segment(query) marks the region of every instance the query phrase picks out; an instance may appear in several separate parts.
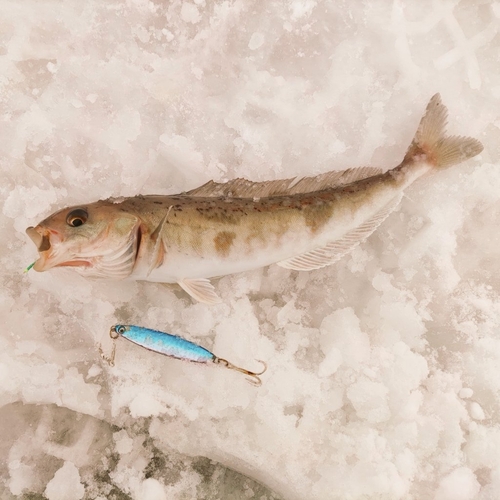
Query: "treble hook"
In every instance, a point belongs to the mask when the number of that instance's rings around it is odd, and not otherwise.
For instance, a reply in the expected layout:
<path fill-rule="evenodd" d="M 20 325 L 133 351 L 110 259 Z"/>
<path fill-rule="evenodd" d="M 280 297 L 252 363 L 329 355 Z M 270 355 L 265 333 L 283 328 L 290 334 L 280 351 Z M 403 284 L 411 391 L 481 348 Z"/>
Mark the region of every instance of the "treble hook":
<path fill-rule="evenodd" d="M 98 344 L 98 350 L 101 357 L 104 360 L 111 366 L 115 366 L 114 359 L 115 361 L 116 346 L 116 342 L 113 342 L 111 354 L 109 357 L 105 355 L 101 344 Z"/>
<path fill-rule="evenodd" d="M 98 350 L 101 357 L 104 360 L 111 366 L 115 366 L 114 360 L 115 362 L 116 346 L 116 339 L 120 336 L 118 331 L 115 328 L 115 326 L 111 327 L 111 328 L 109 333 L 110 337 L 113 341 L 111 354 L 108 358 L 105 354 L 100 343 L 98 345 Z M 122 333 L 124 332 L 119 332 Z"/>
<path fill-rule="evenodd" d="M 220 364 L 227 368 L 240 372 L 248 376 L 247 381 L 253 385 L 257 386 L 261 386 L 262 382 L 260 377 L 267 369 L 267 365 L 264 361 L 258 360 L 264 367 L 262 371 L 258 372 L 253 372 L 237 366 L 231 363 L 225 359 L 214 356 L 213 361 L 214 364 Z"/>

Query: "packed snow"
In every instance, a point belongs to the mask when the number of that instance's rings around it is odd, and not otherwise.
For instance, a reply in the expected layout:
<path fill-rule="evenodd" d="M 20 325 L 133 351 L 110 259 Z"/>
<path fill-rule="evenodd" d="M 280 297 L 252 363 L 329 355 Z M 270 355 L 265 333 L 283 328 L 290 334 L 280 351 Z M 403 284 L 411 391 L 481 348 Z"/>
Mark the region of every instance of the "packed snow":
<path fill-rule="evenodd" d="M 500 497 L 500 70 L 500 3 L 492 1 L 409 2 L 376 0 L 347 1 L 155 0 L 66 1 L 4 0 L 0 3 L 1 226 L 0 439 L 0 497 L 7 498 L 162 500 L 166 499 L 353 500 L 494 500 Z M 356 166 L 395 167 L 401 160 L 430 97 L 438 91 L 449 110 L 449 133 L 479 138 L 486 148 L 477 158 L 414 183 L 398 208 L 368 241 L 333 266 L 307 273 L 270 267 L 213 281 L 224 302 L 213 307 L 195 302 L 177 286 L 138 282 L 89 281 L 69 269 L 22 273 L 38 253 L 23 231 L 61 207 L 111 197 L 182 192 L 207 182 L 243 177 L 258 181 L 309 175 Z M 240 366 L 258 370 L 262 359 L 269 365 L 261 387 L 254 387 L 240 374 L 212 366 L 201 366 L 163 357 L 119 340 L 114 368 L 99 356 L 98 345 L 110 353 L 109 327 L 117 322 L 137 324 L 185 336 Z"/>

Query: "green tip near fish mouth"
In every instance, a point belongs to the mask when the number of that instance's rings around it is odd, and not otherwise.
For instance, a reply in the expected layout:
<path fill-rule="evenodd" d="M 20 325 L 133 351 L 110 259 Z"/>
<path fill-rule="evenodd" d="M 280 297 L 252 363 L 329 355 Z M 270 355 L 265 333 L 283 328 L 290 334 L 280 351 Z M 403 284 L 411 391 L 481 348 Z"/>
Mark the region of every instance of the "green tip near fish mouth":
<path fill-rule="evenodd" d="M 30 264 L 30 265 L 25 268 L 23 272 L 26 273 L 32 269 L 36 262 L 35 260 L 34 262 Z"/>

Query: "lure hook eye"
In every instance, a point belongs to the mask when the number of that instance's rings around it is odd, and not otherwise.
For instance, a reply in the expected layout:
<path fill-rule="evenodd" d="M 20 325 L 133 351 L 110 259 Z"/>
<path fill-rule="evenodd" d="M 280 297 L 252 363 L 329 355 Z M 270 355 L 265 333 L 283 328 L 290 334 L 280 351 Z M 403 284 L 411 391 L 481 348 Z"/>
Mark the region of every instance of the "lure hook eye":
<path fill-rule="evenodd" d="M 98 346 L 99 352 L 101 356 L 110 366 L 114 366 L 114 363 L 116 351 L 116 342 L 113 343 L 111 354 L 109 357 L 105 355 L 101 345 Z M 110 338 L 115 340 L 128 329 L 123 325 L 115 325 L 110 328 Z"/>
<path fill-rule="evenodd" d="M 267 364 L 261 360 L 256 360 L 263 365 L 263 369 L 259 372 L 253 372 L 237 366 L 222 358 L 214 357 L 213 363 L 220 364 L 229 369 L 231 369 L 247 375 L 247 381 L 253 385 L 258 387 L 262 385 L 262 381 L 261 381 L 260 377 L 267 369 Z"/>
<path fill-rule="evenodd" d="M 110 336 L 112 339 L 116 339 L 126 331 L 126 327 L 122 325 L 115 325 L 111 327 L 110 332 Z"/>

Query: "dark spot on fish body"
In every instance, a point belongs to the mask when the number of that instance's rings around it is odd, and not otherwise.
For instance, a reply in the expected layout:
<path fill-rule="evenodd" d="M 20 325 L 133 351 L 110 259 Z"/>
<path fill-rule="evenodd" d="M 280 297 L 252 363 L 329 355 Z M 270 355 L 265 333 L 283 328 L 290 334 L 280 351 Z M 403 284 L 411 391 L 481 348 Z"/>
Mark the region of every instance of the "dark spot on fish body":
<path fill-rule="evenodd" d="M 314 234 L 315 233 L 325 226 L 331 218 L 334 210 L 333 203 L 321 200 L 319 203 L 310 203 L 303 207 L 303 214 L 306 224 L 311 230 Z"/>
<path fill-rule="evenodd" d="M 215 236 L 214 241 L 215 248 L 218 254 L 224 257 L 228 256 L 231 247 L 236 236 L 236 233 L 229 231 L 221 231 Z"/>

